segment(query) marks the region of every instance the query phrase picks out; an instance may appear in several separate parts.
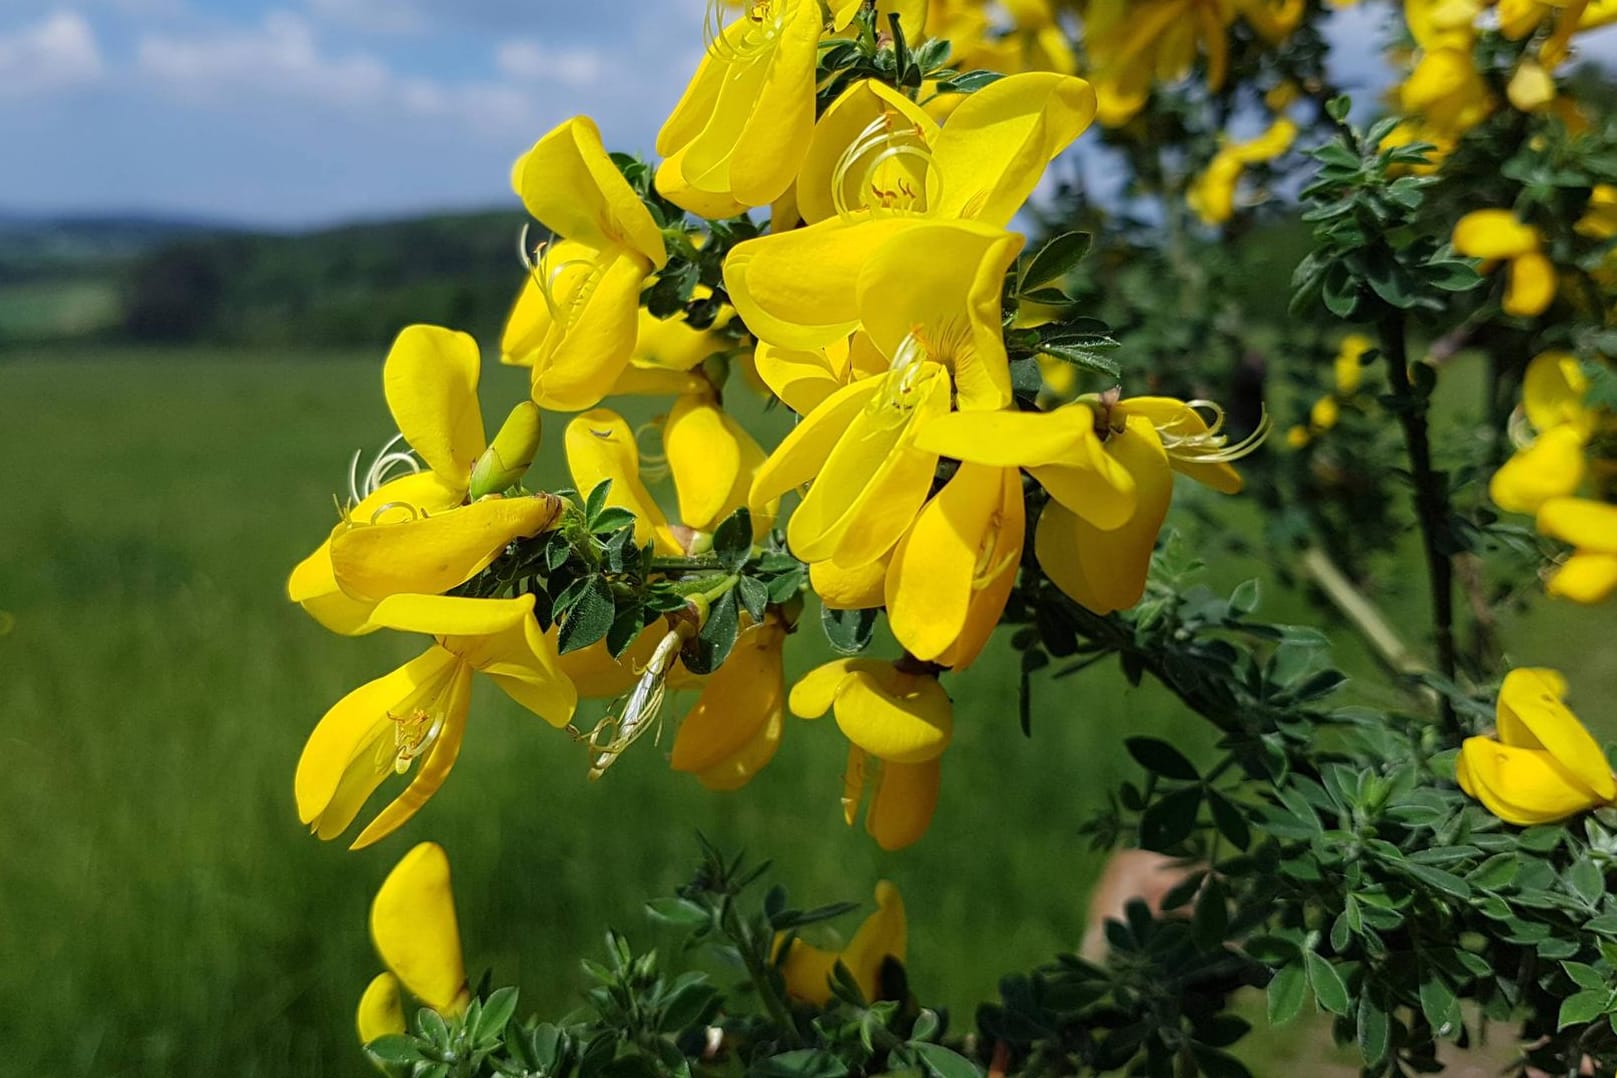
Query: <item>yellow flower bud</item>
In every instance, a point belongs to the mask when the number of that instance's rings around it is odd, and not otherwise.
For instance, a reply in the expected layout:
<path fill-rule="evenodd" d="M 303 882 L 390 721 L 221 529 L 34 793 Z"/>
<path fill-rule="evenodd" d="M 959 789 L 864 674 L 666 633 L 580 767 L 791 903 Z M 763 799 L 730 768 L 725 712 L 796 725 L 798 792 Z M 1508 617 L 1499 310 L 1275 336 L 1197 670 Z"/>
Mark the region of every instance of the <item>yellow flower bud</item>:
<path fill-rule="evenodd" d="M 493 441 L 478 459 L 471 474 L 469 493 L 473 500 L 492 494 L 500 493 L 518 484 L 526 473 L 536 455 L 541 439 L 542 423 L 540 409 L 531 401 L 523 401 L 512 410 Z"/>

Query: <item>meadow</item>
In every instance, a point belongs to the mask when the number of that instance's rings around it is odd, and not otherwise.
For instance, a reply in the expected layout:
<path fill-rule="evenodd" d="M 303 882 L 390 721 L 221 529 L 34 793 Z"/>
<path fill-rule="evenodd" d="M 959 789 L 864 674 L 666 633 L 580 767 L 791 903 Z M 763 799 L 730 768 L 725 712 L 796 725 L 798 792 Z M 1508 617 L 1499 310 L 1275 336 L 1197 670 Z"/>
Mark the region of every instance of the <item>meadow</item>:
<path fill-rule="evenodd" d="M 358 854 L 304 834 L 292 805 L 292 771 L 306 734 L 331 701 L 419 650 L 419 641 L 384 635 L 349 641 L 330 636 L 284 599 L 284 575 L 331 525 L 351 454 L 392 434 L 380 393 L 380 353 L 18 351 L 0 358 L 0 710 L 5 771 L 0 791 L 0 1073 L 22 1075 L 366 1075 L 351 1026 L 354 1001 L 378 966 L 365 931 L 369 897 L 398 855 L 431 838 L 450 850 L 469 967 L 522 987 L 526 1006 L 557 1013 L 578 999 L 577 956 L 594 952 L 608 925 L 655 943 L 640 907 L 690 875 L 699 831 L 726 848 L 774 858 L 776 876 L 804 903 L 867 898 L 877 877 L 896 880 L 909 902 L 911 979 L 924 998 L 949 1004 L 961 1026 L 1001 975 L 1076 946 L 1099 856 L 1078 828 L 1133 769 L 1120 743 L 1127 733 L 1163 736 L 1193 755 L 1210 747 L 1208 734 L 1156 687 L 1130 688 L 1110 663 L 1063 681 L 1041 680 L 1033 739 L 1018 731 L 1011 653 L 995 647 L 972 677 L 949 679 L 959 716 L 937 820 L 922 844 L 892 856 L 841 823 L 838 799 L 845 744 L 833 724 L 792 721 L 776 763 L 740 794 L 709 794 L 665 765 L 671 737 L 639 743 L 601 782 L 587 783 L 583 749 L 480 685 L 464 753 L 444 791 L 399 835 Z M 1515 663 L 1568 663 L 1582 713 L 1603 737 L 1617 733 L 1617 670 L 1608 615 L 1553 606 L 1506 619 Z M 1245 1053 L 1260 1074 L 1286 1073 L 1297 1037 L 1257 1039 Z M 1324 614 L 1270 586 L 1264 610 L 1280 619 L 1319 622 Z M 1419 585 L 1412 575 L 1388 601 L 1400 626 L 1419 625 Z M 1224 588 L 1265 568 L 1259 555 L 1215 563 L 1210 580 Z M 488 369 L 486 399 L 506 405 L 522 391 L 514 371 Z M 559 423 L 550 429 L 539 484 L 559 484 Z M 789 649 L 789 675 L 807 668 L 824 653 L 806 641 Z M 1362 652 L 1346 648 L 1347 668 L 1364 670 Z"/>

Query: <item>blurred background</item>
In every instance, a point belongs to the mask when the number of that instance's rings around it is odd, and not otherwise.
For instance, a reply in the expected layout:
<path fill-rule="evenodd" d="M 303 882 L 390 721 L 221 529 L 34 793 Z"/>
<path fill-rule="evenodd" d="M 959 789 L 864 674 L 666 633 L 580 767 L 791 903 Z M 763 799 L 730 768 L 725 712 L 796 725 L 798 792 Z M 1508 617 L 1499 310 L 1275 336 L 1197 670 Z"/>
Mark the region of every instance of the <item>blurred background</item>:
<path fill-rule="evenodd" d="M 1003 645 L 951 686 L 960 719 L 938 818 L 920 846 L 889 856 L 839 819 L 844 744 L 832 728 L 794 722 L 777 762 L 741 794 L 714 796 L 665 766 L 670 737 L 637 746 L 602 782 L 587 784 L 582 750 L 482 686 L 456 777 L 404 832 L 361 854 L 314 840 L 298 826 L 290 777 L 304 738 L 331 701 L 419 650 L 411 639 L 334 639 L 283 599 L 285 574 L 328 530 L 351 455 L 392 435 L 378 375 L 390 338 L 407 322 L 439 322 L 494 340 L 521 277 L 515 251 L 523 214 L 505 186 L 510 162 L 547 128 L 575 112 L 595 116 L 610 148 L 646 153 L 701 52 L 702 0 L 566 4 L 535 0 L 6 0 L 0 14 L 0 608 L 0 1073 L 22 1075 L 363 1075 L 352 1008 L 377 966 L 364 927 L 373 889 L 401 853 L 428 838 L 450 849 L 470 968 L 523 987 L 525 1005 L 559 1013 L 578 997 L 577 956 L 592 953 L 608 925 L 652 943 L 641 903 L 685 880 L 697 862 L 696 834 L 776 860 L 777 874 L 803 903 L 866 898 L 881 875 L 896 880 L 910 903 L 912 979 L 965 1024 L 1000 976 L 1076 946 L 1099 863 L 1078 827 L 1134 769 L 1120 747 L 1123 734 L 1153 733 L 1196 753 L 1208 735 L 1150 684 L 1131 690 L 1112 667 L 1039 683 L 1032 741 L 1017 729 L 1014 659 Z M 1600 611 L 1503 613 L 1517 662 L 1555 662 L 1570 644 L 1609 628 Z M 1252 297 L 1284 295 L 1303 233 L 1284 214 L 1242 238 Z M 1368 13 L 1338 15 L 1348 87 L 1373 94 L 1381 76 Z M 1207 582 L 1225 590 L 1252 575 L 1274 584 L 1253 515 L 1249 550 L 1214 559 Z M 1617 658 L 1606 648 L 1575 681 L 1584 702 L 1617 693 Z M 499 415 L 525 388 L 485 350 L 487 412 Z M 1387 580 L 1384 601 L 1404 625 L 1420 623 L 1420 584 Z M 1317 1046 L 1258 1041 L 1259 1073 L 1283 1073 Z M 1264 611 L 1278 620 L 1321 621 L 1306 599 L 1270 585 Z M 807 631 L 788 654 L 792 675 L 823 657 Z M 767 445 L 785 420 L 750 404 L 743 410 Z M 555 426 L 537 479 L 561 484 Z M 1346 633 L 1337 659 L 1352 673 L 1372 666 Z M 1442 387 L 1448 409 L 1474 401 L 1462 375 Z M 1200 490 L 1178 498 L 1192 532 Z M 1585 54 L 1617 54 L 1608 34 Z"/>

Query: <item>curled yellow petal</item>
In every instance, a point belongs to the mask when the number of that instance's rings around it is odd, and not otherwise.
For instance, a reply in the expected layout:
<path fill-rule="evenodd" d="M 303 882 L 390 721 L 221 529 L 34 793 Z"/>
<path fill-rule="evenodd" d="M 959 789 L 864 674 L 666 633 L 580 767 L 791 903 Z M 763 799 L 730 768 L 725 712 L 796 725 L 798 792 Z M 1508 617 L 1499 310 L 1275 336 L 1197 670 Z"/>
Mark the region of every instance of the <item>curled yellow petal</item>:
<path fill-rule="evenodd" d="M 834 610 L 851 610 L 870 609 L 882 606 L 885 601 L 885 584 L 891 558 L 885 557 L 859 566 L 847 567 L 833 561 L 814 562 L 810 567 L 810 581 L 812 589 L 824 605 Z"/>
<path fill-rule="evenodd" d="M 635 252 L 653 266 L 661 267 L 666 260 L 666 250 L 660 229 L 645 206 L 608 156 L 595 123 L 587 117 L 574 117 L 546 134 L 515 166 L 512 182 L 529 213 L 557 235 L 601 249 L 620 247 Z"/>
<path fill-rule="evenodd" d="M 886 761 L 910 764 L 936 759 L 950 743 L 953 726 L 952 703 L 934 675 L 905 673 L 888 664 L 853 670 L 837 688 L 834 711 L 838 726 L 849 740 L 868 753 Z"/>
<path fill-rule="evenodd" d="M 1576 357 L 1568 353 L 1551 351 L 1539 354 L 1528 364 L 1524 376 L 1522 392 L 1523 407 L 1529 421 L 1537 431 L 1546 431 L 1562 423 L 1571 424 L 1586 434 L 1590 426 L 1589 410 L 1583 404 L 1589 383 Z"/>
<path fill-rule="evenodd" d="M 1573 553 L 1555 569 L 1546 582 L 1546 592 L 1551 595 L 1584 604 L 1596 604 L 1604 602 L 1617 593 L 1617 553 Z"/>
<path fill-rule="evenodd" d="M 642 545 L 654 541 L 660 553 L 678 555 L 682 549 L 668 525 L 667 519 L 639 476 L 639 453 L 633 432 L 622 417 L 607 409 L 595 409 L 570 421 L 564 435 L 565 454 L 576 488 L 586 495 L 603 481 L 612 481 L 606 505 L 628 509 L 636 517 L 636 543 Z"/>
<path fill-rule="evenodd" d="M 1519 317 L 1531 317 L 1540 314 L 1549 307 L 1555 298 L 1557 281 L 1554 264 L 1544 254 L 1534 251 L 1512 259 L 1508 273 L 1506 292 L 1501 307 L 1506 313 Z"/>
<path fill-rule="evenodd" d="M 1454 227 L 1453 244 L 1456 250 L 1467 256 L 1486 259 L 1515 258 L 1538 250 L 1540 240 L 1537 230 L 1521 222 L 1512 211 L 1501 209 L 1483 209 L 1466 214 Z"/>
<path fill-rule="evenodd" d="M 784 714 L 786 697 L 783 660 L 784 628 L 773 618 L 742 631 L 729 658 L 708 679 L 695 705 L 683 720 L 672 750 L 672 765 L 675 770 L 698 773 L 708 772 L 744 752 L 757 737 Z"/>
<path fill-rule="evenodd" d="M 1501 686 L 1498 703 L 1499 737 L 1505 744 L 1548 751 L 1557 763 L 1599 799 L 1610 800 L 1617 796 L 1617 782 L 1599 745 L 1564 702 L 1566 682 L 1557 671 L 1533 668 L 1515 668 L 1507 674 Z"/>
<path fill-rule="evenodd" d="M 1617 555 L 1617 505 L 1582 498 L 1558 497 L 1546 501 L 1538 508 L 1537 527 L 1543 534 L 1569 543 L 1581 550 Z"/>
<path fill-rule="evenodd" d="M 889 761 L 883 762 L 866 816 L 866 830 L 883 850 L 895 851 L 911 845 L 923 837 L 929 826 L 938 800 L 941 780 L 941 759 L 935 759 L 917 764 L 906 764 Z"/>
<path fill-rule="evenodd" d="M 400 996 L 400 984 L 393 974 L 385 972 L 376 976 L 365 989 L 357 1009 L 356 1026 L 361 1044 L 368 1044 L 381 1036 L 404 1033 L 407 1027 Z"/>
<path fill-rule="evenodd" d="M 1550 499 L 1571 494 L 1581 483 L 1585 468 L 1584 439 L 1578 431 L 1569 425 L 1560 425 L 1545 431 L 1530 444 L 1519 450 L 1496 471 L 1489 483 L 1489 494 L 1496 505 L 1509 512 L 1532 513 Z"/>
<path fill-rule="evenodd" d="M 417 845 L 400 860 L 381 886 L 372 904 L 370 924 L 373 943 L 385 963 L 412 994 L 442 1014 L 460 1013 L 470 1001 L 453 898 L 448 858 L 441 846 L 430 842 Z"/>
<path fill-rule="evenodd" d="M 477 393 L 480 370 L 478 346 L 471 336 L 434 326 L 415 325 L 404 328 L 395 340 L 383 369 L 384 392 L 391 412 L 408 445 L 449 485 L 465 489 L 473 467 L 485 449 L 485 435 Z"/>
<path fill-rule="evenodd" d="M 1507 822 L 1520 826 L 1532 826 L 1556 821 L 1597 806 L 1597 802 L 1558 765 L 1547 751 L 1506 746 L 1490 738 L 1471 737 L 1463 743 L 1461 752 L 1469 791 L 1491 812 Z"/>

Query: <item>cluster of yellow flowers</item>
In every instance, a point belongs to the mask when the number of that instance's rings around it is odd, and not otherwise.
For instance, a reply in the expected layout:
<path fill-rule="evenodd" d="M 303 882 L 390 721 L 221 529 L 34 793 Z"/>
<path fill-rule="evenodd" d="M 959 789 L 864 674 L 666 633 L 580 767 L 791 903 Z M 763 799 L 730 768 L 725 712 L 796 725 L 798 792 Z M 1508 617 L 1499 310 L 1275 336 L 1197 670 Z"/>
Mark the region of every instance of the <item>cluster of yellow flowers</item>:
<path fill-rule="evenodd" d="M 1363 333 L 1348 333 L 1342 340 L 1332 364 L 1334 391 L 1317 399 L 1310 408 L 1308 424 L 1295 424 L 1286 431 L 1287 446 L 1295 450 L 1305 448 L 1317 437 L 1334 428 L 1339 421 L 1341 406 L 1354 398 L 1363 386 L 1365 357 L 1375 345 L 1374 341 Z"/>

